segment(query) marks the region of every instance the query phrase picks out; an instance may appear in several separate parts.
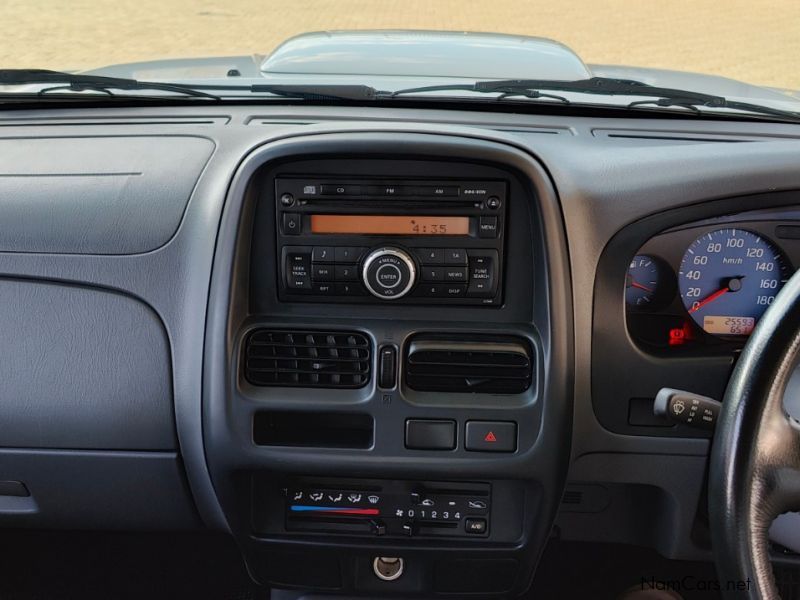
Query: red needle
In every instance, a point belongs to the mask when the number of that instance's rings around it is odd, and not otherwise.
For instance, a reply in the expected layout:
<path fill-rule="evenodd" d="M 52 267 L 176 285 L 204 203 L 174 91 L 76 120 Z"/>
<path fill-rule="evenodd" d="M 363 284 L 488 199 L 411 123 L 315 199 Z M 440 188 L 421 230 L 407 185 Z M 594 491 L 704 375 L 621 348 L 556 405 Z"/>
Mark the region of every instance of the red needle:
<path fill-rule="evenodd" d="M 699 302 L 691 308 L 688 312 L 690 313 L 694 312 L 728 292 L 730 291 L 730 287 L 726 286 L 720 289 L 713 293 L 703 300 Z"/>
<path fill-rule="evenodd" d="M 633 281 L 631 283 L 631 287 L 637 288 L 651 293 L 653 292 L 653 290 L 637 282 Z"/>

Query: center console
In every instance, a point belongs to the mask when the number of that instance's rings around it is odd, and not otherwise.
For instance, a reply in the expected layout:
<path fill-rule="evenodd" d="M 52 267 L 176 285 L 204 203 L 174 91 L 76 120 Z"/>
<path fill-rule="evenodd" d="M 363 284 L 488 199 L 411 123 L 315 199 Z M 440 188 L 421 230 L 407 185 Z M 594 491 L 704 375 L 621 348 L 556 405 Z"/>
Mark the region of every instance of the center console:
<path fill-rule="evenodd" d="M 545 174 L 533 160 L 508 148 L 434 136 L 392 140 L 366 134 L 357 137 L 317 136 L 261 149 L 245 160 L 233 184 L 219 237 L 207 338 L 209 344 L 203 429 L 209 466 L 227 520 L 254 577 L 266 586 L 357 596 L 450 597 L 513 597 L 526 590 L 559 503 L 569 452 L 570 328 L 566 254 L 558 206 Z"/>

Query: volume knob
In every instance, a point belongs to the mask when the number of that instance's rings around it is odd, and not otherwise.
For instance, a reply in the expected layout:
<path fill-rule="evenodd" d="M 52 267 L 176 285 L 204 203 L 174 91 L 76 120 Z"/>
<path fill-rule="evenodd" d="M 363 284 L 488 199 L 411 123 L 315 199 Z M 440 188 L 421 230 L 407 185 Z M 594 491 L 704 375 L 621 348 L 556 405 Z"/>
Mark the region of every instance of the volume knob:
<path fill-rule="evenodd" d="M 396 300 L 406 295 L 414 285 L 416 277 L 416 268 L 413 259 L 403 250 L 392 247 L 384 247 L 372 251 L 363 262 L 362 277 L 367 290 L 376 297 L 386 300 Z"/>

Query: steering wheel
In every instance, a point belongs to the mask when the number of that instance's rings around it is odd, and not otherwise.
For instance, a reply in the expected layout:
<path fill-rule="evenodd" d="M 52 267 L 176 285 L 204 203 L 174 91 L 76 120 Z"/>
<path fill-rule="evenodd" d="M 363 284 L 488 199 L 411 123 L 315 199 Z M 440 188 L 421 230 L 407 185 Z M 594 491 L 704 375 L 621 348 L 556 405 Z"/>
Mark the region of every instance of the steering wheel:
<path fill-rule="evenodd" d="M 709 509 L 713 551 L 723 594 L 726 598 L 777 599 L 779 595 L 769 557 L 768 531 L 773 519 L 782 513 L 800 509 L 800 423 L 785 412 L 783 404 L 784 391 L 800 355 L 800 270 L 786 284 L 763 316 L 739 358 L 726 392 L 712 447 L 709 478 Z"/>

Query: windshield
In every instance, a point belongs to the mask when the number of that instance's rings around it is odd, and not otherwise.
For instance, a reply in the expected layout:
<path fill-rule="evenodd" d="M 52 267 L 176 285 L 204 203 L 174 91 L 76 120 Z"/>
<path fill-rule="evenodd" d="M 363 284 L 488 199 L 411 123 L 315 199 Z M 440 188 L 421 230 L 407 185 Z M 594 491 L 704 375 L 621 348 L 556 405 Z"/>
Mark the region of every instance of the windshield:
<path fill-rule="evenodd" d="M 800 75 L 795 58 L 800 55 L 800 3 L 793 0 L 776 0 L 767 4 L 742 1 L 678 0 L 667 3 L 624 1 L 545 2 L 438 0 L 229 0 L 222 2 L 183 0 L 137 0 L 54 2 L 50 0 L 7 1 L 0 11 L 7 26 L 0 40 L 0 69 L 43 69 L 210 87 L 215 98 L 251 93 L 253 85 L 359 84 L 387 91 L 499 79 L 523 79 L 541 81 L 585 81 L 593 78 L 620 79 L 675 90 L 686 90 L 794 112 L 800 111 Z M 620 94 L 613 98 L 583 97 L 578 89 L 556 94 L 502 93 L 500 99 L 629 104 L 642 98 Z M 13 88 L 13 92 L 50 90 L 112 95 L 100 86 L 54 86 L 48 81 L 46 86 Z M 681 110 L 695 106 L 726 109 L 731 107 L 697 100 L 681 103 L 671 96 L 660 105 Z M 452 89 L 424 93 L 459 98 L 472 95 L 470 89 Z M 132 90 L 127 93 L 178 93 L 164 89 Z M 240 89 L 222 89 L 222 84 L 240 84 Z"/>

